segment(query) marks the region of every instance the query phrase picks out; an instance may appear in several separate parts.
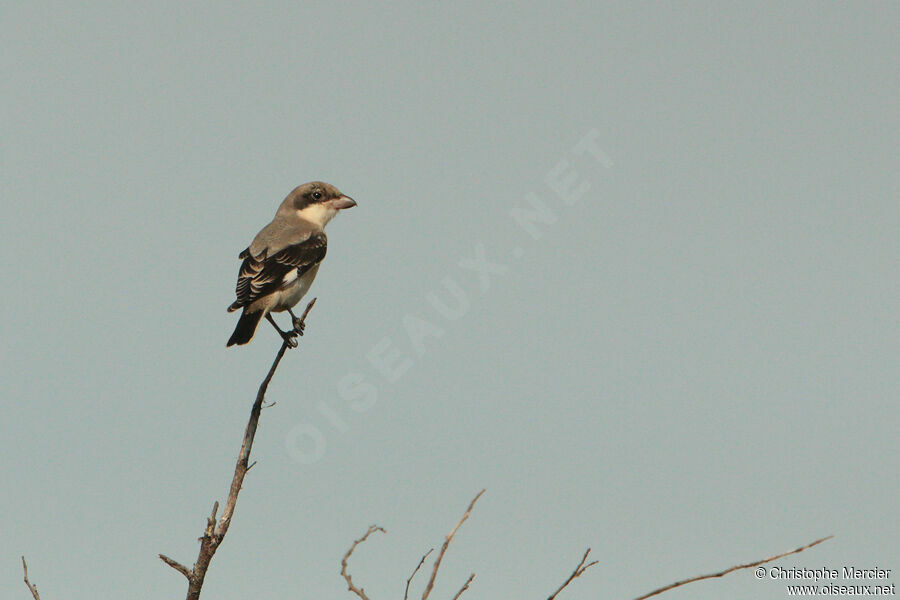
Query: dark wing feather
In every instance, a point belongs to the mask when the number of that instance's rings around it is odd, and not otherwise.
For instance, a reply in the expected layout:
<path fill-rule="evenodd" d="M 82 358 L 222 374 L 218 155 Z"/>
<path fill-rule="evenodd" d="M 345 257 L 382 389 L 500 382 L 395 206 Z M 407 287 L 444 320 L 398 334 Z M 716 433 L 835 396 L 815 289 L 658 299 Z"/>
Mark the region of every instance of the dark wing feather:
<path fill-rule="evenodd" d="M 236 300 L 229 308 L 229 312 L 251 304 L 256 300 L 273 292 L 281 287 L 285 276 L 296 268 L 298 277 L 323 260 L 327 249 L 327 239 L 323 231 L 312 235 L 302 242 L 287 247 L 269 256 L 266 251 L 255 258 L 247 249 L 239 255 L 243 260 L 239 272 L 236 287 Z"/>

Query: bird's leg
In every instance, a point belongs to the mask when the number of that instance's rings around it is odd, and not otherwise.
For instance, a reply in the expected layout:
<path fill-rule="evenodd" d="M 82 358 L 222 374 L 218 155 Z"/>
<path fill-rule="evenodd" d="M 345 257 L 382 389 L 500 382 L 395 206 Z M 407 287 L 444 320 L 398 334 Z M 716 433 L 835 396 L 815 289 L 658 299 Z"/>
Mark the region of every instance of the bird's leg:
<path fill-rule="evenodd" d="M 295 333 L 296 332 L 301 336 L 304 334 L 305 324 L 302 320 L 296 317 L 289 307 L 288 311 L 292 318 L 292 322 Z"/>
<path fill-rule="evenodd" d="M 298 334 L 294 331 L 286 332 L 281 329 L 274 320 L 270 313 L 266 313 L 266 318 L 274 327 L 287 345 L 292 348 L 296 348 L 298 344 L 296 337 Z"/>

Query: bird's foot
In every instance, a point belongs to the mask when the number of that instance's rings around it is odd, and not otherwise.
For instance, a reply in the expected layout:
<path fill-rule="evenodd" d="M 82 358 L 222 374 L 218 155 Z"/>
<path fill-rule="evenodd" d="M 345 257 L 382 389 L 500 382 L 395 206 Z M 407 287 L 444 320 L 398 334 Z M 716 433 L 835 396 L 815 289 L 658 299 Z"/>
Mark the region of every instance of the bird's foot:
<path fill-rule="evenodd" d="M 304 333 L 305 328 L 305 324 L 300 318 L 293 317 L 292 322 L 294 328 L 293 330 L 297 335 L 302 336 Z"/>
<path fill-rule="evenodd" d="M 288 332 L 282 332 L 282 337 L 286 346 L 290 348 L 294 348 L 298 347 L 298 341 L 297 339 L 298 333 L 294 331 Z"/>

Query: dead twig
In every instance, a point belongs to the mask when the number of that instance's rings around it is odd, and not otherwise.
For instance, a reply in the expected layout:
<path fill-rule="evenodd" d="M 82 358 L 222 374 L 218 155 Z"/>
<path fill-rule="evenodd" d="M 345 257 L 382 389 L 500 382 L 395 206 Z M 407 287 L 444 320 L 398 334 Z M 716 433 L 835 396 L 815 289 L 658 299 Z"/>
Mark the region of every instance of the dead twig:
<path fill-rule="evenodd" d="M 203 535 L 200 539 L 201 545 L 197 560 L 191 569 L 164 555 L 159 555 L 161 560 L 187 578 L 189 585 L 186 600 L 195 600 L 199 598 L 206 573 L 213 556 L 226 535 L 233 516 L 237 500 L 245 475 L 250 470 L 249 459 L 256 432 L 265 394 L 269 384 L 284 354 L 289 346 L 288 341 L 284 340 L 266 376 L 260 386 L 245 431 L 228 496 L 221 516 L 217 521 L 216 516 L 219 506 L 217 501 L 209 518 Z M 316 301 L 315 297 L 307 306 L 294 329 L 299 334 L 305 324 L 305 320 Z"/>
<path fill-rule="evenodd" d="M 473 572 L 467 580 L 461 589 L 457 593 L 452 600 L 458 600 L 463 593 L 467 590 L 470 584 L 475 578 L 475 574 Z"/>
<path fill-rule="evenodd" d="M 433 552 L 434 548 L 430 548 L 421 558 L 418 564 L 410 576 L 407 580 L 404 595 L 404 600 L 408 600 L 409 588 L 412 580 L 417 573 L 420 569 L 427 557 Z"/>
<path fill-rule="evenodd" d="M 703 580 L 722 577 L 734 571 L 755 567 L 791 555 L 796 554 L 830 539 L 835 536 L 830 535 L 790 551 L 749 563 L 734 566 L 718 572 L 694 577 L 682 580 L 657 589 L 651 592 L 634 599 L 637 600 L 644 600 L 675 588 L 691 583 Z"/>
<path fill-rule="evenodd" d="M 28 577 L 28 571 L 27 564 L 25 560 L 24 556 L 21 557 L 23 567 L 24 575 L 24 582 L 28 588 L 32 595 L 34 600 L 40 600 L 40 597 L 37 588 L 36 584 L 31 584 Z"/>
<path fill-rule="evenodd" d="M 168 565 L 179 572 L 183 575 L 190 581 L 192 573 L 191 573 L 190 569 L 165 555 L 159 553 L 159 558 Z"/>
<path fill-rule="evenodd" d="M 585 564 L 591 550 L 589 547 L 585 552 L 580 562 L 572 573 L 564 583 L 554 592 L 548 597 L 548 600 L 554 600 L 560 592 L 570 584 L 573 580 L 582 575 L 585 571 L 599 562 L 595 560 L 587 564 Z"/>
<path fill-rule="evenodd" d="M 353 584 L 351 576 L 347 570 L 348 564 L 348 560 L 357 546 L 362 543 L 373 533 L 377 531 L 385 533 L 384 529 L 376 525 L 372 525 L 360 539 L 355 540 L 344 556 L 341 562 L 341 573 L 348 585 L 348 590 L 354 593 L 363 600 L 369 600 L 365 593 L 363 588 L 358 588 Z"/>
<path fill-rule="evenodd" d="M 446 537 L 441 549 L 434 563 L 431 575 L 422 596 L 422 600 L 427 600 L 433 588 L 436 576 L 440 567 L 441 562 L 449 545 L 460 526 L 467 520 L 474 506 L 477 501 L 485 491 L 483 488 L 474 498 L 469 505 L 465 513 L 450 533 Z"/>
<path fill-rule="evenodd" d="M 634 600 L 644 600 L 681 586 L 702 580 L 721 577 L 738 570 L 747 569 L 771 562 L 781 558 L 802 552 L 834 537 L 827 536 L 792 550 L 753 562 L 737 565 L 718 572 L 684 579 L 652 591 Z M 444 556 L 457 531 L 470 515 L 477 501 L 486 490 L 482 489 L 473 499 L 463 515 L 446 537 L 432 568 L 431 574 L 422 596 L 422 600 L 427 600 L 434 587 L 435 580 Z M 362 538 L 354 542 L 343 558 L 341 572 L 348 584 L 348 589 L 356 594 L 362 600 L 369 600 L 363 590 L 355 587 L 347 570 L 347 562 L 357 545 L 361 544 L 375 531 L 385 531 L 379 527 L 372 525 Z M 549 596 L 547 600 L 555 600 L 562 591 L 589 569 L 600 562 L 596 560 L 587 562 L 592 548 L 587 548 L 578 564 L 566 580 Z M 403 600 L 408 600 L 410 584 L 434 548 L 424 554 L 407 580 Z M 470 586 L 476 576 L 473 572 L 451 600 L 458 600 Z"/>

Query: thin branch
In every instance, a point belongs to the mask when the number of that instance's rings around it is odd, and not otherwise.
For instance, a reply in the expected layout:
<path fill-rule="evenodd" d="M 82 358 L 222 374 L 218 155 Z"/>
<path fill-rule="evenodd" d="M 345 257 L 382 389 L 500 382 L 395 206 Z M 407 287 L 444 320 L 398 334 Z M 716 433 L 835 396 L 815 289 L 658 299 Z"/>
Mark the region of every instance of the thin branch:
<path fill-rule="evenodd" d="M 348 590 L 354 593 L 363 600 L 369 600 L 365 593 L 363 588 L 358 588 L 353 584 L 351 576 L 347 570 L 348 564 L 348 560 L 357 546 L 362 543 L 373 533 L 377 531 L 385 533 L 384 529 L 376 525 L 372 525 L 360 539 L 355 540 L 344 556 L 341 562 L 341 574 L 347 582 Z"/>
<path fill-rule="evenodd" d="M 21 557 L 23 567 L 24 575 L 24 582 L 28 588 L 32 595 L 34 600 L 40 600 L 40 597 L 37 588 L 36 584 L 31 584 L 28 578 L 28 571 L 27 564 L 25 560 L 24 556 Z"/>
<path fill-rule="evenodd" d="M 682 580 L 657 589 L 649 593 L 636 598 L 635 600 L 644 600 L 680 586 L 703 580 L 722 577 L 734 571 L 755 567 L 791 555 L 796 554 L 830 539 L 835 536 L 830 535 L 790 551 L 786 552 L 760 560 L 745 564 L 737 565 L 718 572 L 694 577 Z"/>
<path fill-rule="evenodd" d="M 548 600 L 554 600 L 560 592 L 570 584 L 573 580 L 582 575 L 585 571 L 599 562 L 595 560 L 585 565 L 591 549 L 587 548 L 580 562 L 565 582 L 554 592 L 548 597 Z"/>
<path fill-rule="evenodd" d="M 198 600 L 209 565 L 216 551 L 223 540 L 229 528 L 243 480 L 249 468 L 249 458 L 256 432 L 265 394 L 275 372 L 289 345 L 285 338 L 266 376 L 260 386 L 246 427 L 228 496 L 221 517 L 216 520 L 219 503 L 215 503 L 200 541 L 201 545 L 197 560 L 191 569 L 161 554 L 159 556 L 164 562 L 187 577 L 189 584 L 186 600 Z M 306 307 L 294 331 L 299 334 L 305 324 L 305 320 L 316 301 L 315 297 Z"/>
<path fill-rule="evenodd" d="M 418 564 L 410 576 L 407 580 L 404 595 L 404 600 L 408 600 L 409 588 L 412 580 L 417 573 L 420 569 L 427 557 L 433 552 L 434 548 L 430 548 L 421 558 Z"/>
<path fill-rule="evenodd" d="M 190 581 L 192 574 L 190 569 L 167 556 L 163 554 L 158 554 L 159 558 L 165 563 L 186 577 Z"/>
<path fill-rule="evenodd" d="M 477 501 L 485 491 L 483 488 L 474 498 L 469 505 L 466 511 L 460 520 L 453 529 L 446 537 L 442 547 L 435 561 L 430 578 L 423 594 L 422 600 L 427 600 L 433 588 L 436 576 L 445 553 L 456 532 L 469 516 L 474 506 Z"/>
<path fill-rule="evenodd" d="M 280 361 L 289 346 L 288 341 L 284 340 L 268 373 L 259 388 L 256 399 L 251 411 L 251 416 L 246 429 L 241 449 L 227 501 L 221 518 L 215 529 L 215 534 L 220 537 L 225 535 L 230 523 L 244 476 L 248 468 L 249 458 L 256 431 L 263 400 L 269 384 Z M 299 333 L 305 325 L 305 320 L 315 303 L 317 298 L 313 298 L 308 304 L 300 318 L 298 327 L 293 330 Z"/>
<path fill-rule="evenodd" d="M 467 590 L 470 584 L 475 578 L 475 573 L 472 573 L 467 580 L 461 589 L 457 593 L 452 600 L 458 600 L 463 593 Z"/>

